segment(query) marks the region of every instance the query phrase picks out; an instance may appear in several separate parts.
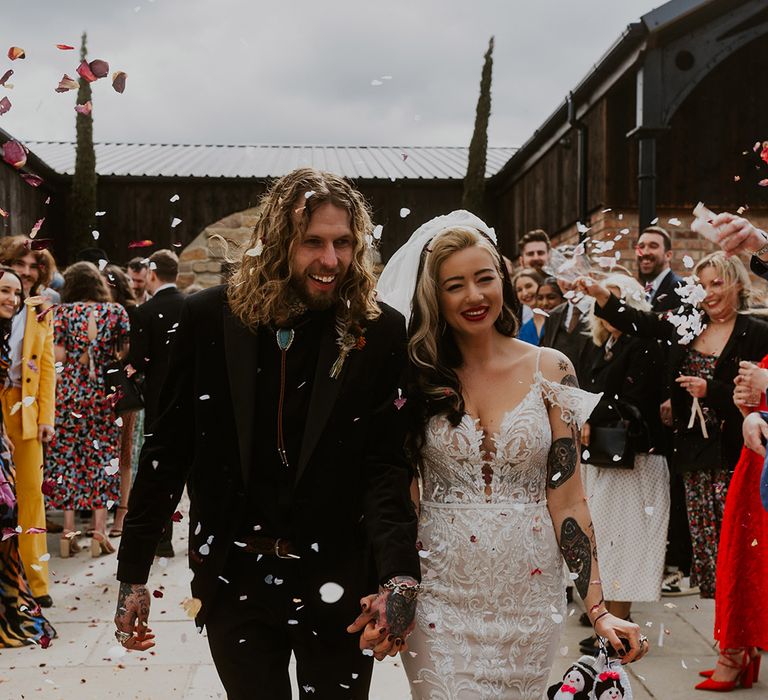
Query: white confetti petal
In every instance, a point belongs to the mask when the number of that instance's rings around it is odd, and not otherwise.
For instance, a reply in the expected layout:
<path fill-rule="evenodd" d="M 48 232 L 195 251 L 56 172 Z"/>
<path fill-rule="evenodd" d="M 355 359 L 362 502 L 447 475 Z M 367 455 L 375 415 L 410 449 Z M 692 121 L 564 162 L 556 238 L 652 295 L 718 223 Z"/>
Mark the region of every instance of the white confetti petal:
<path fill-rule="evenodd" d="M 411 210 L 407 208 L 404 207 L 400 209 L 400 217 L 402 218 L 406 218 L 411 212 Z"/>
<path fill-rule="evenodd" d="M 344 588 L 338 584 L 333 582 L 329 582 L 322 585 L 319 590 L 322 601 L 328 604 L 332 604 L 338 602 L 344 594 Z"/>
<path fill-rule="evenodd" d="M 171 226 L 173 228 L 177 227 L 181 222 L 182 224 L 182 220 L 176 217 L 175 217 L 172 219 Z"/>

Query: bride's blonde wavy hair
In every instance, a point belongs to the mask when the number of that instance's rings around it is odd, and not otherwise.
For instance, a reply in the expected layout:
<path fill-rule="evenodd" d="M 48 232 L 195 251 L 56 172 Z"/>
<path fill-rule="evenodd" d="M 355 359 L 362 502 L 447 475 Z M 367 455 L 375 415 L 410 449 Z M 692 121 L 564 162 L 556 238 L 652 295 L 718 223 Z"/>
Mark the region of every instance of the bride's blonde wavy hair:
<path fill-rule="evenodd" d="M 509 337 L 514 337 L 518 331 L 517 303 L 507 270 L 498 250 L 491 240 L 477 230 L 462 227 L 446 229 L 438 234 L 425 246 L 413 298 L 411 319 L 409 325 L 409 356 L 416 373 L 416 389 L 423 418 L 439 413 L 445 413 L 454 426 L 458 424 L 465 411 L 460 383 L 455 371 L 463 361 L 453 335 L 440 310 L 439 270 L 446 259 L 456 252 L 475 246 L 482 248 L 490 253 L 497 273 L 502 281 L 503 301 L 501 313 L 494 324 L 498 332 Z"/>
<path fill-rule="evenodd" d="M 245 325 L 252 328 L 272 321 L 283 322 L 290 317 L 296 297 L 289 287 L 292 275 L 293 250 L 305 233 L 312 215 L 320 206 L 329 203 L 348 212 L 353 240 L 352 262 L 339 288 L 339 315 L 348 321 L 360 323 L 366 319 L 374 319 L 381 313 L 375 295 L 375 279 L 368 243 L 373 227 L 367 202 L 347 181 L 336 175 L 311 168 L 300 168 L 278 179 L 261 198 L 259 217 L 242 259 L 236 263 L 228 285 L 228 302 L 233 313 Z"/>

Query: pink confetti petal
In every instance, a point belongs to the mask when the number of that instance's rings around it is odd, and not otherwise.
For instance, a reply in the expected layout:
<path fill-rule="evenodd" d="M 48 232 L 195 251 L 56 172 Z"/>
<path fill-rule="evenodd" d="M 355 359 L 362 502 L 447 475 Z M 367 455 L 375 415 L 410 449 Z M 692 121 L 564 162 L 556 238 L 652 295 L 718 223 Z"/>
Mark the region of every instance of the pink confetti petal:
<path fill-rule="evenodd" d="M 54 90 L 58 93 L 63 93 L 72 90 L 78 89 L 79 85 L 78 82 L 66 74 L 65 74 L 59 82 L 58 87 Z"/>
<path fill-rule="evenodd" d="M 10 60 L 25 59 L 26 55 L 24 49 L 19 47 L 13 46 L 9 48 L 7 56 Z"/>
<path fill-rule="evenodd" d="M 43 534 L 47 532 L 48 531 L 44 528 L 29 527 L 24 533 L 25 534 Z"/>
<path fill-rule="evenodd" d="M 37 175 L 26 173 L 21 173 L 21 178 L 28 184 L 33 187 L 38 187 L 43 183 L 43 179 Z"/>
<path fill-rule="evenodd" d="M 36 222 L 33 227 L 30 233 L 30 238 L 34 239 L 37 234 L 45 221 L 45 216 Z"/>
<path fill-rule="evenodd" d="M 64 44 L 58 44 L 57 43 L 56 48 L 60 50 L 74 50 L 75 47 L 70 45 Z"/>
<path fill-rule="evenodd" d="M 0 216 L 6 218 L 9 216 L 8 212 L 0 208 Z"/>
<path fill-rule="evenodd" d="M 768 179 L 763 179 L 758 182 L 758 184 L 759 186 L 764 187 L 768 187 Z"/>
<path fill-rule="evenodd" d="M 128 245 L 128 249 L 149 247 L 154 245 L 154 241 L 147 239 L 142 240 L 131 241 Z"/>
<path fill-rule="evenodd" d="M 91 114 L 92 110 L 92 105 L 91 101 L 87 101 L 87 102 L 81 105 L 79 104 L 74 107 L 75 111 L 79 114 L 85 115 L 86 116 Z"/>
<path fill-rule="evenodd" d="M 97 80 L 97 76 L 93 73 L 87 61 L 83 60 L 80 64 L 77 69 L 77 73 L 88 82 L 94 82 Z"/>
<path fill-rule="evenodd" d="M 124 71 L 116 71 L 112 76 L 112 85 L 115 91 L 121 94 L 125 91 L 127 75 Z"/>
<path fill-rule="evenodd" d="M 23 167 L 26 163 L 27 157 L 27 150 L 20 142 L 13 140 L 3 143 L 3 160 L 13 167 L 18 169 Z"/>
<path fill-rule="evenodd" d="M 14 72 L 11 68 L 4 73 L 2 77 L 0 77 L 0 87 L 1 85 L 2 87 L 13 74 Z"/>
<path fill-rule="evenodd" d="M 92 74 L 98 79 L 106 77 L 109 73 L 109 65 L 106 61 L 99 59 L 95 59 L 89 63 L 89 67 Z"/>
<path fill-rule="evenodd" d="M 12 105 L 8 97 L 3 97 L 0 101 L 0 115 L 7 113 L 11 109 Z"/>

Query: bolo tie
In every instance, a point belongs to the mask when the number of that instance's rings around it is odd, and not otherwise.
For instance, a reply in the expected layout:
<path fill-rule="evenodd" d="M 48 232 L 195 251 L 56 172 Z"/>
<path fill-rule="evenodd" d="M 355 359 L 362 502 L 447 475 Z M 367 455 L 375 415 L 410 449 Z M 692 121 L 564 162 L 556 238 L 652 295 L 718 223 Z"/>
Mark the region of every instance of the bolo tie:
<path fill-rule="evenodd" d="M 285 467 L 289 466 L 285 445 L 283 429 L 283 409 L 285 396 L 286 372 L 286 355 L 294 340 L 295 336 L 295 331 L 291 328 L 281 328 L 276 330 L 276 341 L 281 354 L 280 390 L 279 397 L 277 423 L 277 451 L 282 463 Z"/>

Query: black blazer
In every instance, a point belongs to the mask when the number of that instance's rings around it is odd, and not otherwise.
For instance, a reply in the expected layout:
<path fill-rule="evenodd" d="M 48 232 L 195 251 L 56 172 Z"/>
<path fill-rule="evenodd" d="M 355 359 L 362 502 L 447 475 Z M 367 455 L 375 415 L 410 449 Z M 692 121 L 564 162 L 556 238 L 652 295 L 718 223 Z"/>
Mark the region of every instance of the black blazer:
<path fill-rule="evenodd" d="M 171 340 L 176 331 L 173 325 L 178 324 L 186 295 L 176 288 L 167 288 L 160 291 L 142 305 L 135 307 L 131 321 L 130 345 L 128 362 L 144 376 L 143 387 L 147 425 L 158 416 L 161 388 L 167 374 Z"/>
<path fill-rule="evenodd" d="M 733 331 L 715 365 L 713 377 L 707 384 L 707 394 L 702 403 L 712 407 L 721 421 L 723 468 L 733 469 L 739 458 L 743 444 L 742 431 L 742 416 L 733 401 L 734 380 L 738 373 L 739 361 L 744 360 L 758 362 L 768 353 L 768 324 L 748 314 L 738 314 Z M 634 309 L 612 295 L 604 307 L 595 304 L 595 314 L 626 333 L 670 342 L 667 363 L 667 383 L 670 390 L 673 416 L 676 424 L 687 424 L 691 412 L 692 400 L 689 394 L 673 380 L 680 375 L 680 369 L 687 353 L 688 347 L 678 343 L 677 328 L 663 316 Z"/>
<path fill-rule="evenodd" d="M 588 323 L 588 314 L 583 314 L 576 330 L 572 333 L 568 333 L 564 325 L 569 302 L 565 302 L 551 311 L 546 321 L 540 344 L 541 347 L 547 347 L 556 349 L 566 355 L 571 361 L 574 366 L 579 384 L 583 385 L 587 380 L 589 370 L 598 352 L 590 333 Z"/>
<path fill-rule="evenodd" d="M 607 358 L 603 346 L 593 361 L 584 388 L 595 393 L 603 391 L 603 396 L 589 418 L 590 425 L 601 426 L 614 424 L 620 415 L 616 412 L 617 402 L 619 411 L 627 404 L 635 407 L 643 419 L 633 426 L 633 433 L 639 436 L 632 443 L 633 450 L 640 453 L 652 451 L 656 454 L 664 454 L 664 435 L 659 410 L 663 387 L 657 379 L 664 370 L 663 354 L 657 342 L 652 339 L 634 337 L 623 334 L 611 348 L 611 357 Z M 631 421 L 630 412 L 624 411 L 620 416 Z"/>
<path fill-rule="evenodd" d="M 381 317 L 366 324 L 365 348 L 350 352 L 338 379 L 332 379 L 329 372 L 339 353 L 332 326 L 321 338 L 317 366 L 296 476 L 292 516 L 303 582 L 307 585 L 307 605 L 342 631 L 359 613 L 359 598 L 374 591 L 377 583 L 398 574 L 421 577 L 416 545 L 416 515 L 408 493 L 413 470 L 405 457 L 404 440 L 408 426 L 407 411 L 400 411 L 394 401 L 406 363 L 406 336 L 403 316 L 383 303 Z M 220 582 L 221 575 L 247 511 L 276 496 L 267 488 L 250 489 L 258 501 L 248 500 L 255 441 L 259 439 L 254 403 L 259 352 L 257 336 L 230 313 L 224 285 L 187 297 L 175 337 L 158 419 L 149 427 L 129 505 L 119 551 L 118 580 L 138 584 L 146 581 L 163 527 L 173 513 L 186 482 L 191 503 L 189 545 L 193 595 L 204 603 L 197 623 L 203 624 Z M 346 594 L 333 606 L 320 602 L 319 587 L 329 581 L 340 583 Z M 210 550 L 203 556 L 198 551 L 205 542 Z"/>
<path fill-rule="evenodd" d="M 684 283 L 683 278 L 679 276 L 671 270 L 662 280 L 656 292 L 651 300 L 652 311 L 659 313 L 679 308 L 682 304 L 680 296 L 675 291 L 676 288 Z"/>

